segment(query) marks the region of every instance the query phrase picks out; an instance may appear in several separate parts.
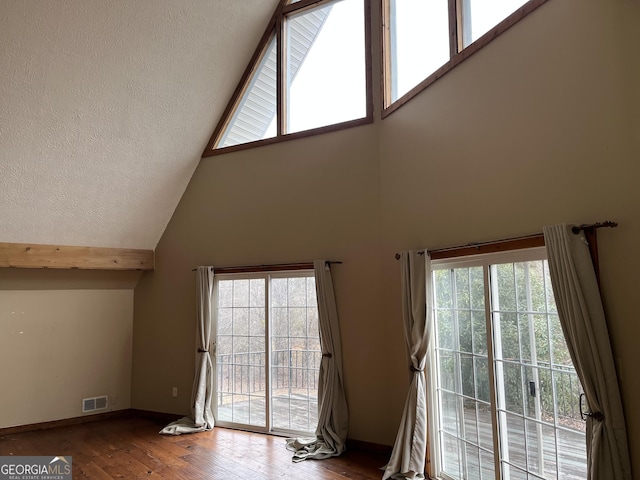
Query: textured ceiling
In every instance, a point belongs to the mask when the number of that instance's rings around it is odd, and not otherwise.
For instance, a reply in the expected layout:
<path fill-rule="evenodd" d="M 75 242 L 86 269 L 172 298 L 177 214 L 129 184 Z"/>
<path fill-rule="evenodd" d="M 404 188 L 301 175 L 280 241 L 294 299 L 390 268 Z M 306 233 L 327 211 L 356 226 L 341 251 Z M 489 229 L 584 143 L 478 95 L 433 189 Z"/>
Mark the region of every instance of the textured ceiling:
<path fill-rule="evenodd" d="M 154 249 L 182 195 L 214 127 L 251 56 L 278 1 L 275 0 L 0 0 L 0 242 L 141 248 Z"/>

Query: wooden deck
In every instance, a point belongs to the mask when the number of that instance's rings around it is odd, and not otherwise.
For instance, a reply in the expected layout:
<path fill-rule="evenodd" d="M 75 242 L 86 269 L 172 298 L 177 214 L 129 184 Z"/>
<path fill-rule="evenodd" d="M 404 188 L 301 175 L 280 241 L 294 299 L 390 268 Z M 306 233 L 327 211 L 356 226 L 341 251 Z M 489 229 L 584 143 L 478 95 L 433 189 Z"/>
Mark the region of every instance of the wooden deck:
<path fill-rule="evenodd" d="M 272 403 L 272 422 L 273 430 L 291 430 L 303 432 L 314 432 L 317 424 L 317 398 L 301 394 L 287 394 L 287 396 L 275 397 Z M 262 427 L 266 427 L 266 399 L 257 397 L 251 401 L 245 400 L 218 406 L 218 418 L 222 420 L 236 423 L 257 425 Z"/>
<path fill-rule="evenodd" d="M 528 430 L 525 434 L 524 419 L 513 415 L 508 415 L 507 430 L 509 464 L 514 465 L 511 469 L 511 479 L 527 478 L 524 468 L 538 475 L 527 477 L 533 480 L 537 478 L 565 480 L 584 480 L 586 476 L 586 448 L 584 432 L 576 430 L 562 429 L 557 439 L 551 427 L 544 427 L 542 438 L 542 452 L 539 452 L 536 433 Z M 494 469 L 490 462 L 483 463 L 474 450 L 473 444 L 492 449 L 492 432 L 490 412 L 477 411 L 465 409 L 465 423 L 466 439 L 473 445 L 467 448 L 467 462 L 470 478 L 477 479 L 494 478 Z M 456 441 L 446 443 L 443 452 L 450 473 L 458 472 L 459 467 L 458 452 L 464 443 Z M 443 418 L 444 431 L 455 432 L 457 423 L 455 416 Z M 542 457 L 542 469 L 538 468 Z"/>

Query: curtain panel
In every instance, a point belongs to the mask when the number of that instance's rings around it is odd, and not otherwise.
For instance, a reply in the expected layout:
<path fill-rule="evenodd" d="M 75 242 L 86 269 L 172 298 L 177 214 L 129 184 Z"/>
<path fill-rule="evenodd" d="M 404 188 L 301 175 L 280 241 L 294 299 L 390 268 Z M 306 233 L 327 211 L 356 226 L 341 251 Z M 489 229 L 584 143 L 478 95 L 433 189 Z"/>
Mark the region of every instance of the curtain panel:
<path fill-rule="evenodd" d="M 214 393 L 213 376 L 213 367 L 211 347 L 212 322 L 211 315 L 211 302 L 214 273 L 211 267 L 200 266 L 197 270 L 196 288 L 197 298 L 197 318 L 196 351 L 195 373 L 191 401 L 191 417 L 184 417 L 164 427 L 160 433 L 171 435 L 177 435 L 211 430 L 214 426 L 214 419 L 212 409 L 212 401 Z"/>
<path fill-rule="evenodd" d="M 421 256 L 416 250 L 401 253 L 401 275 L 402 313 L 405 338 L 411 373 L 411 381 L 400 425 L 389 463 L 386 465 L 383 480 L 390 478 L 397 479 L 423 479 L 424 475 L 426 456 L 428 423 L 425 367 L 427 362 L 427 353 L 432 335 L 430 279 L 430 261 L 427 251 Z"/>
<path fill-rule="evenodd" d="M 348 428 L 348 412 L 343 380 L 341 342 L 337 309 L 330 267 L 325 260 L 314 261 L 314 267 L 319 319 L 320 340 L 322 352 L 322 358 L 319 370 L 318 395 L 318 423 L 314 437 L 287 439 L 287 448 L 294 452 L 293 461 L 297 462 L 308 459 L 322 459 L 340 455 L 345 451 Z"/>
<path fill-rule="evenodd" d="M 587 241 L 582 233 L 574 234 L 569 226 L 563 224 L 543 228 L 552 284 L 560 321 L 571 357 L 583 387 L 589 411 L 586 423 L 588 480 L 631 480 L 631 470 L 625 423 L 616 371 L 603 306 Z"/>

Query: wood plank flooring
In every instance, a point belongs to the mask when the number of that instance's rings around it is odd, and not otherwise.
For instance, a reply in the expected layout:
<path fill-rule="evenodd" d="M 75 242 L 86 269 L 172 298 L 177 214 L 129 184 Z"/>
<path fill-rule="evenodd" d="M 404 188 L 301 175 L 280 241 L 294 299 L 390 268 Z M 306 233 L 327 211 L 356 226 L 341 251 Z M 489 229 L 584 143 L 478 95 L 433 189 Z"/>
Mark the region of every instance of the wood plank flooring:
<path fill-rule="evenodd" d="M 291 462 L 291 453 L 285 449 L 283 438 L 215 427 L 211 432 L 177 436 L 162 436 L 158 434 L 164 423 L 133 415 L 126 417 L 23 433 L 0 436 L 0 455 L 28 456 L 32 455 L 73 456 L 73 478 L 99 480 L 125 479 L 190 480 L 245 479 L 345 480 L 381 479 L 382 475 L 380 468 L 388 461 L 388 452 L 351 447 L 340 457 L 319 461 Z"/>

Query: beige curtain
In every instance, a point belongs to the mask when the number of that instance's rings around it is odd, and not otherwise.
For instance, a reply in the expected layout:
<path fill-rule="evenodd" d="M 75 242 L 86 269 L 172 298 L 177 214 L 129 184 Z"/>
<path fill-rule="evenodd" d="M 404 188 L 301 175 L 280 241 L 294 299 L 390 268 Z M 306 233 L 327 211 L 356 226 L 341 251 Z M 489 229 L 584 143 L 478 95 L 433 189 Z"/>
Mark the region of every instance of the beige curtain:
<path fill-rule="evenodd" d="M 341 345 L 338 316 L 331 273 L 328 263 L 324 260 L 314 261 L 314 267 L 318 308 L 320 337 L 322 352 L 322 359 L 319 371 L 318 396 L 318 423 L 314 437 L 287 439 L 287 448 L 294 451 L 293 461 L 298 462 L 307 459 L 322 459 L 339 455 L 344 452 L 348 428 L 348 412 L 343 380 Z"/>
<path fill-rule="evenodd" d="M 605 315 L 587 242 L 582 232 L 573 234 L 570 226 L 557 225 L 543 228 L 552 284 L 560 321 L 573 362 L 583 387 L 590 414 L 587 418 L 586 432 L 587 440 L 588 480 L 631 480 L 631 471 L 625 423 L 616 371 L 613 358 Z"/>
<path fill-rule="evenodd" d="M 385 468 L 383 479 L 424 479 L 428 419 L 427 414 L 426 385 L 425 370 L 430 339 L 432 334 L 430 289 L 428 283 L 430 269 L 428 253 L 420 254 L 415 250 L 401 253 L 402 312 L 406 345 L 410 363 L 411 381 L 400 425 L 389 463 Z"/>
<path fill-rule="evenodd" d="M 214 273 L 212 268 L 202 266 L 197 268 L 197 323 L 196 346 L 196 358 L 195 373 L 192 394 L 191 417 L 184 417 L 164 427 L 160 433 L 170 435 L 177 435 L 211 430 L 214 426 L 214 419 L 211 405 L 213 397 L 213 367 L 211 347 L 212 343 L 211 297 L 212 293 Z"/>

